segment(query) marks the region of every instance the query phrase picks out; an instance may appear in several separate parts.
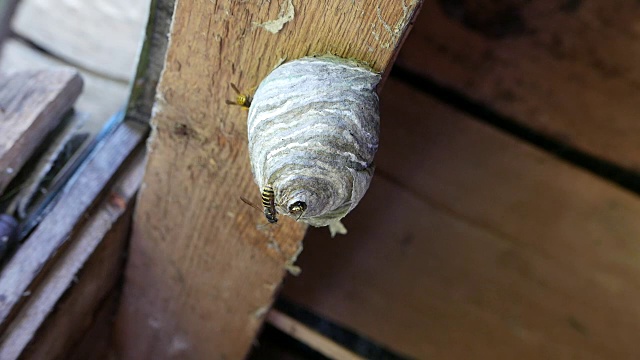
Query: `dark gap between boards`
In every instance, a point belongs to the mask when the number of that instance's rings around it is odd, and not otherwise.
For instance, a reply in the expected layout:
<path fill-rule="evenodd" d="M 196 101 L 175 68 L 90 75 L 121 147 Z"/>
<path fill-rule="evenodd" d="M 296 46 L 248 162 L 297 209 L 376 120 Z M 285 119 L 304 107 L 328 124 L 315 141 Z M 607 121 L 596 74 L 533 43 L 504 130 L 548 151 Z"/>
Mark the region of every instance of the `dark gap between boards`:
<path fill-rule="evenodd" d="M 611 162 L 574 148 L 552 137 L 542 134 L 519 123 L 514 119 L 499 113 L 481 102 L 471 99 L 460 92 L 445 86 L 427 77 L 398 66 L 394 66 L 391 71 L 391 76 L 420 91 L 427 94 L 448 105 L 482 122 L 507 133 L 536 147 L 544 150 L 559 158 L 579 167 L 635 193 L 640 195 L 640 174 Z"/>
<path fill-rule="evenodd" d="M 365 358 L 373 360 L 407 360 L 409 358 L 396 353 L 373 341 L 351 330 L 334 323 L 320 316 L 300 305 L 279 296 L 272 307 L 293 318 L 317 332 L 355 353 Z M 280 343 L 285 347 L 290 347 L 297 353 L 308 355 L 303 359 L 324 359 L 325 357 L 298 341 L 286 335 L 290 341 Z M 271 340 L 274 339 L 273 334 L 269 335 L 274 328 L 266 326 L 264 332 Z"/>

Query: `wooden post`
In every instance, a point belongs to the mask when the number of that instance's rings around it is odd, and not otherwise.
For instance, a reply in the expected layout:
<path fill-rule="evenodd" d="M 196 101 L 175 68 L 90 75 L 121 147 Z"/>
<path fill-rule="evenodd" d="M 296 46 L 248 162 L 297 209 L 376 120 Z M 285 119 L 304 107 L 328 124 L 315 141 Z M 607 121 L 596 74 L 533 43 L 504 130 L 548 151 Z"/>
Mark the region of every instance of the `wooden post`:
<path fill-rule="evenodd" d="M 212 1 L 177 1 L 164 70 L 158 86 L 147 169 L 134 220 L 130 257 L 116 332 L 120 355 L 126 359 L 240 359 L 246 354 L 288 266 L 292 264 L 300 250 L 305 227 L 287 218 L 273 226 L 266 226 L 262 213 L 244 204 L 240 195 L 259 203 L 259 194 L 249 169 L 246 134 L 246 111 L 224 103 L 235 96 L 228 84 L 235 83 L 242 89 L 251 89 L 279 63 L 307 55 L 331 53 L 335 55 L 363 60 L 382 73 L 388 69 L 419 6 L 419 1 L 353 1 L 329 0 L 318 2 L 292 0 L 240 2 L 228 0 Z"/>

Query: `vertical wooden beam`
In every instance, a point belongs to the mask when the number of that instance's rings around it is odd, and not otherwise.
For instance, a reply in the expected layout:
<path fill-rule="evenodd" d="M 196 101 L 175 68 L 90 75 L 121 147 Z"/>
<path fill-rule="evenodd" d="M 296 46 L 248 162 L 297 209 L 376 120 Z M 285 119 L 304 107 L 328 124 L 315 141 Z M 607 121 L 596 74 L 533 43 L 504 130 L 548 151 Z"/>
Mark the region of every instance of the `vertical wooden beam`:
<path fill-rule="evenodd" d="M 262 214 L 241 202 L 240 195 L 259 202 L 259 194 L 251 176 L 246 145 L 246 113 L 239 107 L 227 106 L 225 100 L 235 97 L 229 86 L 232 82 L 244 89 L 251 89 L 279 63 L 307 55 L 331 53 L 343 57 L 361 59 L 380 72 L 387 70 L 419 6 L 419 1 L 356 1 L 328 0 L 315 2 L 284 0 L 267 2 L 263 1 L 177 1 L 164 70 L 157 91 L 147 169 L 134 220 L 130 259 L 117 328 L 118 345 L 123 359 L 189 358 L 194 359 L 240 359 L 246 354 L 288 266 L 300 251 L 304 226 L 286 218 L 275 226 L 266 226 Z"/>

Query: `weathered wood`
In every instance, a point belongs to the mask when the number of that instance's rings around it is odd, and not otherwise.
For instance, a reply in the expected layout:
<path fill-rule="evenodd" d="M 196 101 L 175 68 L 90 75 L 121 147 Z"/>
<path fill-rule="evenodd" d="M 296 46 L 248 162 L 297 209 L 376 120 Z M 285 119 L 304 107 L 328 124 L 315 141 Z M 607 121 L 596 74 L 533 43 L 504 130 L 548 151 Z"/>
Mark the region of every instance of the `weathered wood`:
<path fill-rule="evenodd" d="M 59 256 L 39 284 L 25 295 L 26 301 L 0 339 L 0 359 L 15 359 L 22 355 L 28 358 L 64 358 L 71 345 L 78 341 L 86 329 L 91 325 L 92 315 L 100 303 L 114 287 L 122 272 L 125 246 L 128 235 L 130 219 L 127 215 L 128 204 L 141 184 L 143 171 L 143 152 L 139 152 L 113 186 L 106 198 L 80 228 L 67 240 L 71 243 Z M 30 343 L 32 344 L 25 352 L 25 346 Z"/>
<path fill-rule="evenodd" d="M 638 121 L 640 97 L 640 40 L 636 21 L 640 16 L 640 4 L 634 0 L 596 1 L 563 1 L 555 0 L 529 1 L 493 1 L 489 0 L 449 1 L 427 0 L 424 10 L 398 59 L 399 65 L 454 88 L 524 125 L 583 151 L 635 171 L 640 171 L 640 126 Z"/>
<path fill-rule="evenodd" d="M 400 353 L 419 359 L 571 359 L 637 359 L 640 355 L 636 340 L 640 330 L 640 265 L 637 260 L 640 255 L 640 224 L 637 220 L 640 204 L 638 197 L 480 123 L 397 82 L 389 81 L 382 95 L 382 124 L 378 168 L 369 193 L 345 223 L 350 232 L 348 237 L 332 240 L 322 231 L 309 231 L 300 260 L 302 275 L 286 279 L 283 295 Z"/>
<path fill-rule="evenodd" d="M 128 83 L 108 79 L 79 68 L 84 84 L 83 89 L 74 106 L 75 111 L 91 114 L 83 129 L 95 134 L 102 128 L 108 119 L 125 105 L 129 94 L 129 87 Z M 0 62 L 0 72 L 10 73 L 18 71 L 51 69 L 70 65 L 66 63 L 26 45 L 22 42 L 10 38 L 6 44 Z"/>
<path fill-rule="evenodd" d="M 242 358 L 246 353 L 288 265 L 295 259 L 304 230 L 303 226 L 284 219 L 275 226 L 265 227 L 263 215 L 240 201 L 240 195 L 259 201 L 258 191 L 251 178 L 246 147 L 246 113 L 241 109 L 224 103 L 235 95 L 228 85 L 232 82 L 244 89 L 251 89 L 275 66 L 285 59 L 330 52 L 336 55 L 364 60 L 380 72 L 387 69 L 419 2 L 346 2 L 334 0 L 321 2 L 275 1 L 269 3 L 224 1 L 213 3 L 201 0 L 177 2 L 165 67 L 159 86 L 153 122 L 154 132 L 149 143 L 149 161 L 134 220 L 131 250 L 117 331 L 122 357 L 134 359 L 180 357 L 185 358 Z M 284 27 L 271 33 L 265 29 L 265 23 L 279 18 Z"/>
<path fill-rule="evenodd" d="M 25 241 L 7 264 L 0 275 L 0 329 L 4 329 L 8 324 L 10 320 L 20 308 L 25 294 L 33 290 L 34 282 L 57 253 L 61 252 L 67 243 L 71 234 L 94 204 L 98 195 L 102 194 L 105 187 L 112 178 L 119 167 L 144 138 L 146 129 L 142 130 L 137 125 L 125 123 L 118 128 L 77 176 L 74 182 L 67 190 L 29 238 Z"/>
<path fill-rule="evenodd" d="M 110 78 L 128 82 L 131 79 L 137 59 L 139 40 L 148 17 L 149 1 L 134 0 L 86 1 L 76 2 L 64 0 L 23 0 L 14 18 L 13 28 L 16 33 L 70 63 Z"/>
<path fill-rule="evenodd" d="M 64 113 L 70 110 L 82 89 L 82 80 L 76 71 L 68 68 L 54 70 L 38 71 L 28 71 L 0 76 L 0 194 L 3 191 L 32 153 L 40 144 L 44 137 L 59 124 Z"/>
<path fill-rule="evenodd" d="M 95 360 L 118 360 L 113 350 L 113 326 L 121 294 L 119 289 L 115 289 L 109 296 L 95 311 L 94 320 L 89 329 L 85 332 L 80 340 L 66 355 L 65 360 L 84 360 L 88 359 Z"/>
<path fill-rule="evenodd" d="M 149 4 L 149 17 L 138 57 L 138 62 L 132 86 L 130 99 L 127 111 L 127 119 L 144 123 L 149 123 L 157 86 L 164 63 L 168 42 L 168 34 L 170 30 L 171 20 L 173 15 L 175 0 L 151 0 Z"/>
<path fill-rule="evenodd" d="M 267 315 L 266 321 L 283 332 L 303 343 L 330 359 L 345 360 L 363 360 L 363 358 L 308 327 L 294 319 L 272 308 Z"/>

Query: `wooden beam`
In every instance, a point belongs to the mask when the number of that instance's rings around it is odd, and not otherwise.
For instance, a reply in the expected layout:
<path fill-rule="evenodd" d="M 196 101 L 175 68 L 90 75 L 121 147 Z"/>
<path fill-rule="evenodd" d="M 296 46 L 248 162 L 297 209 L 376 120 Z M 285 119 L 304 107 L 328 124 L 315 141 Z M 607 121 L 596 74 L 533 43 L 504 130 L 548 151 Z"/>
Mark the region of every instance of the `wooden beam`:
<path fill-rule="evenodd" d="M 20 72 L 8 75 L 0 75 L 0 141 L 0 194 L 15 176 L 32 153 L 41 143 L 45 136 L 59 124 L 64 114 L 69 111 L 82 90 L 82 80 L 76 71 L 70 68 Z"/>
<path fill-rule="evenodd" d="M 32 291 L 40 278 L 46 274 L 47 267 L 53 263 L 56 255 L 67 246 L 73 232 L 92 208 L 120 166 L 140 143 L 146 134 L 146 128 L 136 124 L 124 123 L 112 134 L 78 174 L 74 183 L 69 186 L 66 192 L 29 237 L 18 249 L 5 266 L 0 276 L 0 329 L 4 330 L 8 326 L 27 298 L 23 295 Z"/>
<path fill-rule="evenodd" d="M 640 357 L 636 339 L 640 331 L 640 269 L 639 224 L 640 200 L 637 196 L 483 124 L 396 81 L 388 81 L 381 99 L 382 130 L 377 172 L 368 195 L 362 201 L 357 212 L 344 220 L 350 236 L 334 242 L 322 231 L 310 231 L 299 261 L 303 274 L 286 280 L 283 293 L 288 299 L 413 359 L 558 359 L 562 358 L 633 359 Z"/>
<path fill-rule="evenodd" d="M 636 0 L 598 1 L 509 1 L 473 0 L 452 2 L 427 0 L 413 32 L 398 59 L 398 65 L 450 87 L 514 120 L 518 123 L 589 154 L 637 172 L 640 167 L 640 142 L 638 120 L 640 97 L 640 42 L 637 27 L 640 9 Z"/>
<path fill-rule="evenodd" d="M 288 266 L 300 250 L 304 226 L 284 219 L 275 226 L 265 226 L 262 214 L 241 202 L 240 195 L 259 202 L 259 195 L 250 173 L 246 144 L 246 111 L 224 103 L 235 96 L 228 84 L 233 83 L 249 90 L 283 60 L 330 52 L 338 56 L 361 59 L 380 72 L 388 69 L 418 7 L 419 1 L 391 1 L 346 2 L 339 0 L 316 2 L 286 0 L 266 2 L 206 1 L 177 1 L 164 71 L 158 89 L 147 170 L 134 220 L 131 250 L 118 325 L 119 347 L 123 358 L 241 358 L 246 354 Z"/>
<path fill-rule="evenodd" d="M 125 246 L 127 242 L 133 198 L 142 181 L 144 155 L 140 148 L 114 184 L 110 186 L 108 196 L 99 204 L 91 215 L 84 213 L 87 218 L 68 240 L 69 244 L 60 254 L 38 285 L 22 295 L 25 302 L 0 338 L 0 359 L 35 358 L 65 358 L 72 345 L 80 339 L 85 331 L 90 327 L 93 313 L 114 287 L 122 274 Z M 50 227 L 48 232 L 52 233 L 56 230 Z"/>
<path fill-rule="evenodd" d="M 98 75 L 94 72 L 78 69 L 83 81 L 83 89 L 73 107 L 75 111 L 90 114 L 89 121 L 83 126 L 83 130 L 87 130 L 93 133 L 98 133 L 110 117 L 121 109 L 126 102 L 129 95 L 129 83 L 112 80 Z M 0 72 L 12 73 L 17 71 L 38 70 L 65 67 L 70 65 L 41 51 L 35 49 L 24 42 L 11 38 L 6 42 L 0 62 Z"/>

